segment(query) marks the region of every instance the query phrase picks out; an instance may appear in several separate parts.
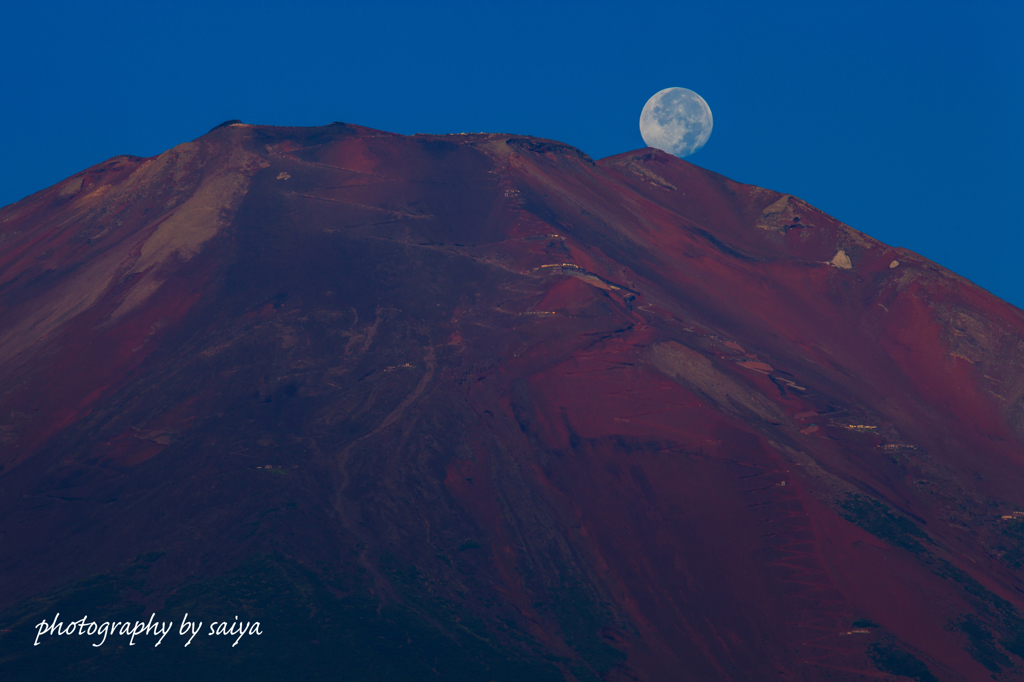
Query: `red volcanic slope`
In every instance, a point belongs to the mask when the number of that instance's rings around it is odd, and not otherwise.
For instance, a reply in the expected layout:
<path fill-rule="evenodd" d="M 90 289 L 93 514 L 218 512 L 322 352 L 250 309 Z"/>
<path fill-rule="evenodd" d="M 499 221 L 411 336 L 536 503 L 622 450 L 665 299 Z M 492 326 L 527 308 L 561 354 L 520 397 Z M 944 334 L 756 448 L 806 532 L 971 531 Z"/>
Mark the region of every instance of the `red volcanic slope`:
<path fill-rule="evenodd" d="M 884 245 L 789 195 L 737 183 L 650 148 L 595 161 L 561 143 L 509 135 L 401 136 L 349 125 L 285 128 L 232 124 L 150 159 L 119 156 L 0 211 L 0 608 L 25 608 L 87 576 L 113 575 L 140 553 L 156 552 L 145 591 L 121 591 L 120 598 L 159 610 L 184 589 L 267 555 L 335 586 L 333 600 L 361 588 L 379 609 L 401 609 L 454 648 L 448 659 L 482 660 L 465 642 L 475 639 L 556 679 L 704 680 L 1022 679 L 1024 644 L 1024 477 L 1024 313 L 913 252 Z M 506 679 L 503 665 L 482 664 L 488 679 Z M 256 590 L 245 607 L 258 613 L 267 596 Z"/>

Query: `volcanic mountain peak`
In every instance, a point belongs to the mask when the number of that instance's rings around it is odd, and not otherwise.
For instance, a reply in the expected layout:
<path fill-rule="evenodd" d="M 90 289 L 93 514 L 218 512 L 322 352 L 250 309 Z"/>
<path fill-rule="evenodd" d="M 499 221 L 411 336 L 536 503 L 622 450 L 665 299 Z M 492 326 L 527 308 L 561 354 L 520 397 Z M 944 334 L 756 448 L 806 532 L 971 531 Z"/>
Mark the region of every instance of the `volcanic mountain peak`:
<path fill-rule="evenodd" d="M 637 150 L 597 161 L 560 142 L 507 134 L 403 136 L 340 123 L 316 129 L 226 124 L 154 158 L 116 157 L 0 211 L 0 477 L 5 621 L 14 633 L 62 599 L 97 611 L 139 608 L 196 611 L 195 594 L 278 624 L 289 649 L 268 649 L 244 659 L 261 675 L 282 662 L 310 674 L 365 665 L 381 679 L 641 679 L 646 680 L 857 679 L 888 674 L 923 679 L 1014 678 L 1024 667 L 1024 520 L 1024 319 L 1022 312 L 918 255 L 880 243 L 790 195 L 738 183 L 656 150 Z M 54 658 L 86 670 L 111 661 L 72 647 Z M 209 652 L 206 670 L 225 664 Z"/>

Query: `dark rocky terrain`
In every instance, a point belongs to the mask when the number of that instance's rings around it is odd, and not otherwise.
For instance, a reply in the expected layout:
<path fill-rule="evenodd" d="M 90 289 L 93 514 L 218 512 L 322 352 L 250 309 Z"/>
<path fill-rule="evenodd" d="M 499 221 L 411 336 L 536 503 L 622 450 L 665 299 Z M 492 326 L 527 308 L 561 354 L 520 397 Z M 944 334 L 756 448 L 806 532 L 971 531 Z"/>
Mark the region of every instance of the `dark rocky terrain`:
<path fill-rule="evenodd" d="M 1024 313 L 919 255 L 880 243 L 791 196 L 732 181 L 650 148 L 595 161 L 562 143 L 512 135 L 402 136 L 350 125 L 292 128 L 230 124 L 154 158 L 116 157 L 0 211 L 0 671 L 9 679 L 581 680 L 1024 680 Z M 155 609 L 160 617 L 260 620 L 266 633 L 232 646 L 218 637 L 146 647 L 55 637 L 33 648 L 36 622 L 54 615 L 144 619 Z"/>

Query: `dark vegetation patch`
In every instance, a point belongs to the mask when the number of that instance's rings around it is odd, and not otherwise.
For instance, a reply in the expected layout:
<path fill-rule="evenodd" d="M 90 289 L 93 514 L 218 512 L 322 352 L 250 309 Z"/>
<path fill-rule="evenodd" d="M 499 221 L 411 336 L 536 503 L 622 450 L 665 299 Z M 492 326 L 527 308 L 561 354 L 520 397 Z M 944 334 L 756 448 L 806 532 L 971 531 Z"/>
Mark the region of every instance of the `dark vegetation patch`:
<path fill-rule="evenodd" d="M 1012 665 L 1010 659 L 1001 651 L 992 634 L 984 624 L 976 616 L 968 615 L 953 623 L 954 627 L 966 636 L 968 643 L 967 650 L 973 658 L 991 672 L 998 673 L 1003 669 Z"/>
<path fill-rule="evenodd" d="M 1006 650 L 1023 659 L 1024 659 L 1024 620 L 1017 618 L 1014 622 L 1006 623 L 1006 629 L 1009 637 L 1000 642 Z"/>
<path fill-rule="evenodd" d="M 939 577 L 955 581 L 972 599 L 978 615 L 968 614 L 950 623 L 949 628 L 963 633 L 967 639 L 966 651 L 977 661 L 994 673 L 1013 664 L 1005 651 L 1024 659 L 1024 619 L 1016 608 L 1008 601 L 991 592 L 966 572 L 944 559 L 934 556 L 921 542 L 932 542 L 919 527 L 907 518 L 898 515 L 880 503 L 856 494 L 850 494 L 841 504 L 843 517 L 894 546 L 900 547 L 912 552 Z M 994 628 L 1004 636 L 998 640 L 989 628 Z M 870 627 L 866 625 L 858 625 L 858 620 L 854 627 Z"/>
<path fill-rule="evenodd" d="M 122 620 L 134 619 L 142 614 L 142 606 L 122 600 L 121 596 L 124 591 L 132 590 L 144 596 L 153 593 L 146 585 L 146 577 L 152 565 L 163 556 L 164 552 L 151 552 L 139 556 L 119 573 L 102 574 L 75 581 L 54 590 L 42 597 L 24 602 L 0 614 L 0 629 L 5 634 L 0 640 L 0 671 L 10 655 L 9 647 L 21 648 L 25 641 L 14 642 L 18 637 L 14 633 L 31 633 L 27 645 L 30 649 L 35 638 L 35 625 L 45 618 L 48 622 L 58 612 L 68 617 L 65 623 L 88 614 L 92 620 L 101 610 L 104 614 L 102 620 Z"/>
<path fill-rule="evenodd" d="M 978 612 L 986 616 L 1006 637 L 997 642 L 1007 651 L 1024 659 L 1024 620 L 1017 609 L 1009 602 L 990 591 L 965 572 L 943 559 L 939 559 L 933 572 L 941 577 L 953 580 L 961 585 L 966 592 L 975 598 Z M 968 636 L 969 644 L 967 651 L 979 662 L 989 668 L 989 663 L 1005 660 L 1009 666 L 1009 659 L 998 650 L 994 639 L 977 616 L 969 615 L 952 623 L 951 628 L 959 630 Z M 997 655 L 992 657 L 990 650 L 995 650 Z M 979 628 L 984 630 L 984 635 Z"/>
<path fill-rule="evenodd" d="M 1005 543 L 999 548 L 1003 553 L 1003 558 L 1009 566 L 1015 569 L 1019 569 L 1024 567 L 1024 519 L 1018 520 L 1016 519 L 1007 523 L 1003 530 L 1003 535 L 1005 539 Z"/>
<path fill-rule="evenodd" d="M 991 614 L 993 609 L 1005 618 L 1007 617 L 1014 618 L 1018 616 L 1016 609 L 1012 604 L 991 592 L 968 574 L 944 559 L 939 559 L 933 573 L 941 577 L 953 580 L 958 583 L 971 595 L 980 600 L 983 611 Z"/>
<path fill-rule="evenodd" d="M 842 515 L 845 519 L 859 526 L 868 532 L 896 547 L 900 547 L 920 556 L 928 553 L 920 540 L 931 542 L 927 535 L 914 523 L 905 517 L 897 515 L 884 505 L 874 500 L 855 494 L 848 494 L 845 500 L 841 503 Z"/>
<path fill-rule="evenodd" d="M 486 622 L 459 602 L 444 594 L 426 575 L 413 565 L 405 564 L 390 553 L 384 553 L 379 567 L 405 605 L 402 610 L 428 622 L 439 624 L 447 636 L 481 662 L 473 667 L 454 661 L 465 669 L 457 680 L 532 680 L 560 682 L 564 679 L 561 672 L 549 662 L 550 653 L 508 619 Z M 438 655 L 450 657 L 458 654 L 450 647 Z M 446 679 L 446 674 L 427 675 L 421 679 Z M 516 648 L 499 644 L 499 640 L 516 643 Z M 431 670 L 441 671 L 437 662 Z"/>
<path fill-rule="evenodd" d="M 878 669 L 887 673 L 906 677 L 923 682 L 938 682 L 929 670 L 926 664 L 909 652 L 891 643 L 875 643 L 870 648 L 869 655 Z"/>
<path fill-rule="evenodd" d="M 578 653 L 588 666 L 572 666 L 571 671 L 579 680 L 596 680 L 626 660 L 626 655 L 603 640 L 600 631 L 611 623 L 611 614 L 605 606 L 594 600 L 576 580 L 564 577 L 561 585 L 547 588 L 548 600 L 533 604 L 541 612 L 547 612 L 557 620 L 567 644 Z"/>
<path fill-rule="evenodd" d="M 158 649 L 153 647 L 156 637 L 137 639 L 135 647 L 126 646 L 127 637 L 109 638 L 102 648 L 90 646 L 100 638 L 87 636 L 46 637 L 34 648 L 35 624 L 59 611 L 65 624 L 87 614 L 90 620 L 148 620 L 149 612 L 126 597 L 135 591 L 147 593 L 146 576 L 157 555 L 146 555 L 120 572 L 95 576 L 69 584 L 39 599 L 30 600 L 0 615 L 0 678 L 14 680 L 156 680 L 200 682 L 207 680 L 390 680 L 416 682 L 429 679 L 513 682 L 521 680 L 560 681 L 564 676 L 537 651 L 527 650 L 533 641 L 506 623 L 504 642 L 520 640 L 512 646 L 499 642 L 479 620 L 474 620 L 444 600 L 421 595 L 417 605 L 384 604 L 371 592 L 361 574 L 326 579 L 280 556 L 255 557 L 229 573 L 182 586 L 157 613 L 157 620 L 176 622 Z M 234 637 L 207 636 L 210 621 L 233 620 L 237 614 L 240 621 L 260 621 L 263 635 L 245 637 L 233 648 Z M 203 629 L 186 649 L 176 629 L 187 611 L 190 621 L 205 620 Z"/>

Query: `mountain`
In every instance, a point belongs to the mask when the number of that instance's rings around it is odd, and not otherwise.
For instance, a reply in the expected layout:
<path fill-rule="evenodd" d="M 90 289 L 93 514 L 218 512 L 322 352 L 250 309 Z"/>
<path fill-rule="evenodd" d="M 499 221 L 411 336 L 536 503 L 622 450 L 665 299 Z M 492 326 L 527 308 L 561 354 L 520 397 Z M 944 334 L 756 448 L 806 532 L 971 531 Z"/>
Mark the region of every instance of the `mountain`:
<path fill-rule="evenodd" d="M 1024 313 L 915 253 L 880 243 L 790 195 L 738 183 L 656 150 L 642 149 L 597 161 L 561 142 L 504 134 L 403 136 L 340 123 L 313 129 L 229 124 L 153 158 L 115 157 L 0 211 L 0 667 L 10 679 L 137 679 L 141 669 L 152 679 L 552 680 L 1024 680 Z M 226 621 L 261 622 L 262 633 L 232 642 L 204 634 L 186 648 L 177 630 L 158 648 L 76 635 L 37 637 L 36 625 L 60 613 L 62 618 Z"/>

